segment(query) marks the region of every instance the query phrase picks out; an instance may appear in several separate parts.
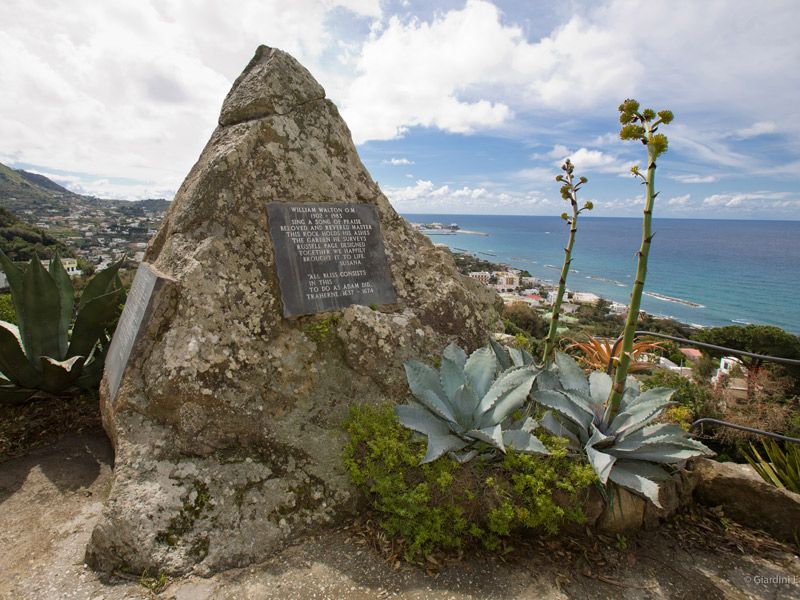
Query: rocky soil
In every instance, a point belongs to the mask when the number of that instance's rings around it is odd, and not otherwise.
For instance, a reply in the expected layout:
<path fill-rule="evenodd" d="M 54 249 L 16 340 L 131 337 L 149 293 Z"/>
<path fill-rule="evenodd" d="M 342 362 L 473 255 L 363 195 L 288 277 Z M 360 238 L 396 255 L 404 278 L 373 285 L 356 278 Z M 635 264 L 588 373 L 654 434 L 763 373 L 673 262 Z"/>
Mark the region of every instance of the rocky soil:
<path fill-rule="evenodd" d="M 103 579 L 83 564 L 85 548 L 111 485 L 113 452 L 102 430 L 66 436 L 55 444 L 0 463 L 0 569 L 0 599 L 109 599 L 158 598 L 182 600 L 261 598 L 348 598 L 469 599 L 473 598 L 622 599 L 701 598 L 705 600 L 759 598 L 779 600 L 800 598 L 800 561 L 794 549 L 757 532 L 741 528 L 712 510 L 680 515 L 658 530 L 624 538 L 590 536 L 579 539 L 522 542 L 504 559 L 477 556 L 436 560 L 420 567 L 398 563 L 390 542 L 376 535 L 370 523 L 353 524 L 333 530 L 321 530 L 301 543 L 285 548 L 268 561 L 248 568 L 229 570 L 207 578 L 192 575 L 173 580 L 115 574 Z"/>

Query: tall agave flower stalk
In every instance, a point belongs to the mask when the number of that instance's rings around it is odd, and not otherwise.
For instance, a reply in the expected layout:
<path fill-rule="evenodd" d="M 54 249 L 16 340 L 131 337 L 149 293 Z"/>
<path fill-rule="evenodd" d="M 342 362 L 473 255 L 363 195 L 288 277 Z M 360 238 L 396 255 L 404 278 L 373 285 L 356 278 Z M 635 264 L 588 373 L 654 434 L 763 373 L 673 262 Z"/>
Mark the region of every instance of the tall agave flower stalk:
<path fill-rule="evenodd" d="M 655 190 L 656 159 L 668 150 L 668 139 L 663 133 L 657 133 L 659 126 L 669 124 L 673 119 L 672 111 L 662 110 L 657 113 L 650 109 L 639 110 L 639 103 L 632 99 L 627 99 L 619 107 L 621 128 L 619 137 L 623 140 L 638 140 L 647 147 L 648 155 L 647 171 L 644 175 L 636 165 L 630 170 L 646 187 L 646 197 L 644 210 L 642 240 L 638 256 L 637 272 L 633 287 L 623 335 L 622 347 L 607 407 L 612 415 L 616 413 L 625 390 L 626 379 L 630 367 L 636 326 L 646 277 L 649 251 L 653 235 L 651 225 L 655 198 L 658 194 Z"/>
<path fill-rule="evenodd" d="M 556 181 L 563 183 L 560 189 L 562 198 L 570 202 L 572 211 L 572 216 L 565 212 L 560 216 L 570 226 L 568 242 L 565 248 L 565 256 L 559 281 L 558 292 L 552 310 L 549 329 L 545 342 L 545 346 L 543 354 L 543 361 L 547 363 L 552 361 L 557 337 L 559 314 L 566 288 L 566 281 L 572 259 L 572 251 L 577 230 L 577 221 L 579 214 L 585 210 L 590 210 L 594 207 L 591 202 L 586 202 L 582 208 L 578 209 L 577 192 L 588 180 L 581 176 L 576 184 L 573 176 L 574 166 L 568 158 L 561 167 L 565 174 L 556 176 Z"/>

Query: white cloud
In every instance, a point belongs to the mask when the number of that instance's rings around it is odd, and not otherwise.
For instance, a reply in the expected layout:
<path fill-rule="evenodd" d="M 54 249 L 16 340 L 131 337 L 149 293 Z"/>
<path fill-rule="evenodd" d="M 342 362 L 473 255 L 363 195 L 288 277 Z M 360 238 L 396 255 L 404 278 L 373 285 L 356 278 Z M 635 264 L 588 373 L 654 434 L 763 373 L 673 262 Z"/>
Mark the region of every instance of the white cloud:
<path fill-rule="evenodd" d="M 754 210 L 774 208 L 786 208 L 794 206 L 800 206 L 800 199 L 788 192 L 779 192 L 760 191 L 756 192 L 751 192 L 719 194 L 714 194 L 707 197 L 703 200 L 703 205 L 707 207 L 741 208 L 747 210 Z"/>
<path fill-rule="evenodd" d="M 509 121 L 514 113 L 506 102 L 511 101 L 523 107 L 537 106 L 560 110 L 570 106 L 588 107 L 603 99 L 617 96 L 628 78 L 640 70 L 626 41 L 613 30 L 595 26 L 576 17 L 538 42 L 529 44 L 519 26 L 503 24 L 498 7 L 484 0 L 468 0 L 462 9 L 436 14 L 430 22 L 393 16 L 385 27 L 375 28 L 362 49 L 357 65 L 358 77 L 341 94 L 343 110 L 357 142 L 373 139 L 390 139 L 401 136 L 412 126 L 435 127 L 451 132 L 464 133 L 499 127 Z"/>
<path fill-rule="evenodd" d="M 759 121 L 748 127 L 742 128 L 737 130 L 734 135 L 740 139 L 747 139 L 761 135 L 775 133 L 777 130 L 777 125 L 771 121 Z"/>
<path fill-rule="evenodd" d="M 0 27 L 0 111 L 0 135 L 6 153 L 15 156 L 15 161 L 72 171 L 97 173 L 104 177 L 125 177 L 163 188 L 177 188 L 211 134 L 225 94 L 258 45 L 264 42 L 287 50 L 317 73 L 327 48 L 334 41 L 327 27 L 334 8 L 346 8 L 353 17 L 376 18 L 381 14 L 378 0 L 297 0 L 289 5 L 279 0 L 251 0 L 240 3 L 232 11 L 211 0 L 189 3 L 142 0 L 101 3 L 79 0 L 64 4 L 11 0 L 4 5 L 4 13 L 9 16 Z"/>
<path fill-rule="evenodd" d="M 390 188 L 384 190 L 391 203 L 398 212 L 405 213 L 474 214 L 550 214 L 557 207 L 555 202 L 535 192 L 514 192 L 494 191 L 481 187 L 471 187 L 465 186 L 453 189 L 448 185 L 437 186 L 431 180 L 417 180 L 413 186 Z"/>
<path fill-rule="evenodd" d="M 690 193 L 683 195 L 670 198 L 667 202 L 668 206 L 685 207 L 689 204 L 691 197 Z"/>
<path fill-rule="evenodd" d="M 31 169 L 27 171 L 42 175 L 75 193 L 109 199 L 137 200 L 151 198 L 162 198 L 171 199 L 176 191 L 176 187 L 167 182 L 140 182 L 122 181 L 105 178 L 99 178 L 89 175 L 82 175 L 72 174 L 66 175 L 35 169 Z"/>
<path fill-rule="evenodd" d="M 392 159 L 382 161 L 382 164 L 388 164 L 393 166 L 410 165 L 415 164 L 414 161 L 404 158 L 390 158 Z"/>
<path fill-rule="evenodd" d="M 697 184 L 712 183 L 717 181 L 717 177 L 712 175 L 705 176 L 690 174 L 685 175 L 673 175 L 669 177 L 674 180 L 682 183 L 693 184 Z"/>
<path fill-rule="evenodd" d="M 592 150 L 582 147 L 572 153 L 569 149 L 562 145 L 556 145 L 550 153 L 548 153 L 551 157 L 559 159 L 552 164 L 560 167 L 568 157 L 575 166 L 576 172 L 581 173 L 594 171 L 604 173 L 625 174 L 629 173 L 631 166 L 636 163 L 629 161 L 622 161 L 616 156 L 597 150 Z"/>
<path fill-rule="evenodd" d="M 469 0 L 463 10 L 440 14 L 430 23 L 413 19 L 405 21 L 394 15 L 380 31 L 374 29 L 362 49 L 357 66 L 358 76 L 342 92 L 342 109 L 357 142 L 372 139 L 390 139 L 400 136 L 411 126 L 437 127 L 450 132 L 469 133 L 478 128 L 495 127 L 506 121 L 512 113 L 505 103 L 471 96 L 466 91 L 472 86 L 497 78 L 493 76 L 521 37 L 521 31 L 516 27 L 506 28 L 499 23 L 499 10 L 487 2 Z"/>

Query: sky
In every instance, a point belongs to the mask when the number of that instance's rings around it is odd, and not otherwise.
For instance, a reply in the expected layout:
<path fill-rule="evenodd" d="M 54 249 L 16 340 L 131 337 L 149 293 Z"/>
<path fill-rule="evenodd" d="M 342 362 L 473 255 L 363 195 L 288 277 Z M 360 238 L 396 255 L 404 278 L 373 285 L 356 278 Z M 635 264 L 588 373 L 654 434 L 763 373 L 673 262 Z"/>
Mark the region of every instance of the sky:
<path fill-rule="evenodd" d="M 232 4 L 207 0 L 59 1 L 5 0 L 0 33 L 0 163 L 41 173 L 74 191 L 109 198 L 172 197 L 213 131 L 225 95 L 260 43 L 288 51 L 313 73 L 347 120 L 363 162 L 399 213 L 558 215 L 567 208 L 554 179 L 567 156 L 589 180 L 579 197 L 594 202 L 593 216 L 638 216 L 643 206 L 643 189 L 628 171 L 647 157 L 642 144 L 620 141 L 617 106 L 629 96 L 656 110 L 671 109 L 676 119 L 661 131 L 669 136 L 669 152 L 658 161 L 656 216 L 679 218 L 800 219 L 800 37 L 796 33 L 800 4 L 795 0 L 650 0 L 646 1 L 446 0 L 437 2 L 405 0 L 245 0 Z"/>

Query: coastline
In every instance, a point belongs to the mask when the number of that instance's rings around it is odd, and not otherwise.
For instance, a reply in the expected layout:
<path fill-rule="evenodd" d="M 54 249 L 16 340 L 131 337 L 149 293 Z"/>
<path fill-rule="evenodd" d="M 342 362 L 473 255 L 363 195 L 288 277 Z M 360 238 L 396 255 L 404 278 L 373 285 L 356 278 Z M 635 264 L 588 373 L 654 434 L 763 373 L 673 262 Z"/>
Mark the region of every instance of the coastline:
<path fill-rule="evenodd" d="M 696 330 L 708 328 L 708 326 L 683 320 L 672 315 L 661 314 L 650 311 L 640 310 L 640 313 L 651 318 L 668 321 Z M 663 301 L 689 306 L 695 308 L 703 308 L 703 305 L 686 300 L 669 296 L 655 292 L 643 291 L 644 294 Z M 448 248 L 453 255 L 469 256 L 474 259 L 487 261 L 476 255 L 486 253 L 470 251 L 460 248 Z M 491 263 L 496 271 L 509 270 L 521 272 L 528 271 L 511 263 Z M 557 284 L 552 280 L 534 276 L 530 276 L 538 284 L 549 286 L 555 291 Z M 628 305 L 609 298 L 595 292 L 591 292 L 610 305 L 622 305 L 627 309 Z M 623 283 L 594 276 L 585 276 L 588 278 L 597 279 L 620 286 L 628 287 Z M 526 295 L 517 294 L 522 302 Z M 561 269 L 553 265 L 543 265 L 550 268 Z M 567 287 L 567 292 L 574 293 L 578 292 Z M 540 307 L 547 311 L 549 305 L 544 305 Z M 580 272 L 571 268 L 571 272 L 577 273 Z M 491 286 L 486 285 L 490 289 L 495 289 Z M 613 314 L 610 310 L 609 314 Z"/>
<path fill-rule="evenodd" d="M 800 304 L 796 304 L 796 282 L 785 274 L 795 271 L 800 263 L 800 245 L 795 244 L 800 232 L 800 223 L 717 221 L 677 219 L 659 219 L 657 225 L 658 242 L 653 249 L 653 258 L 642 303 L 642 310 L 684 323 L 706 327 L 720 327 L 749 323 L 775 326 L 800 336 Z M 484 232 L 489 236 L 470 235 L 443 237 L 428 236 L 433 242 L 470 252 L 487 261 L 510 264 L 539 278 L 557 280 L 563 256 L 562 222 L 558 217 L 448 214 L 417 214 L 406 217 L 412 222 Z M 577 253 L 567 283 L 570 289 L 594 293 L 608 300 L 628 304 L 636 250 L 640 245 L 641 223 L 637 218 L 593 218 L 584 220 L 579 237 L 582 250 Z"/>

